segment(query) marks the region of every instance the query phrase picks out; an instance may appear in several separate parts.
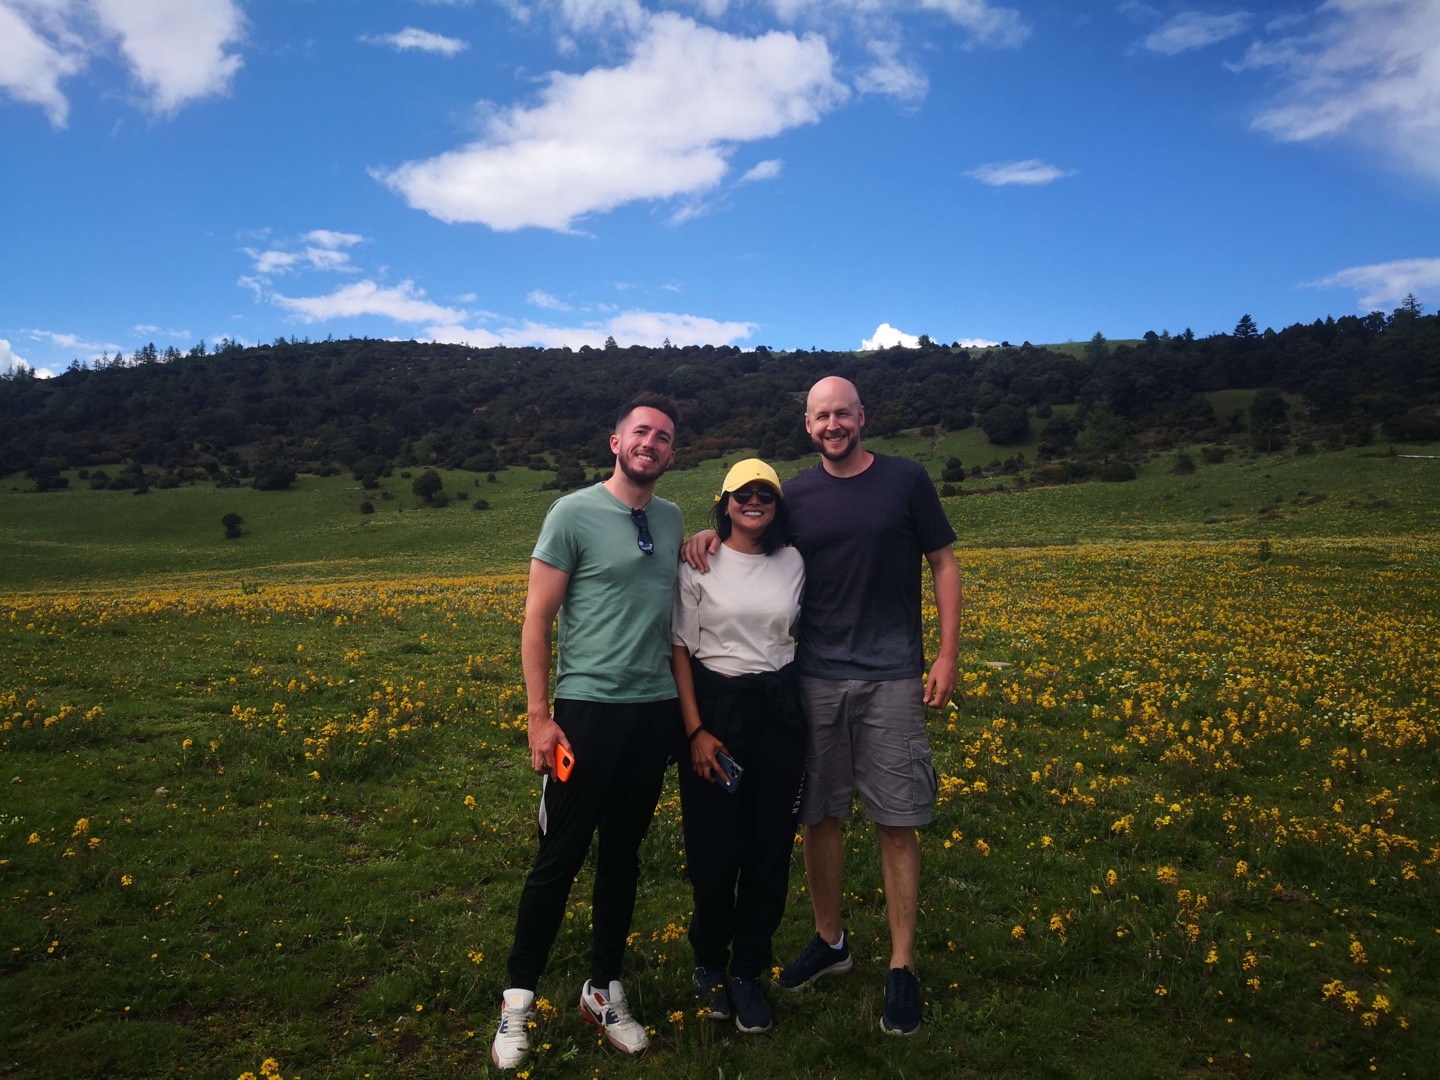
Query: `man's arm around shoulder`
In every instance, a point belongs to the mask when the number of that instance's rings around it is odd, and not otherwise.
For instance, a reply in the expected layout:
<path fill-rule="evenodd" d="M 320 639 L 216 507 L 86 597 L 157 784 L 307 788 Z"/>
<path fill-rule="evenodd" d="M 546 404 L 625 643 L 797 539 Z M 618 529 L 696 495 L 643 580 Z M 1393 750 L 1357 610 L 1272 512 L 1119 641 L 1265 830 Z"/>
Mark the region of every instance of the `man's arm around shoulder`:
<path fill-rule="evenodd" d="M 549 682 L 553 656 L 551 627 L 564 600 L 570 577 L 569 573 L 540 560 L 532 558 L 521 637 L 522 666 L 527 698 L 527 733 L 533 769 L 538 772 L 548 772 L 557 743 L 570 749 L 570 743 L 554 720 L 549 697 Z"/>

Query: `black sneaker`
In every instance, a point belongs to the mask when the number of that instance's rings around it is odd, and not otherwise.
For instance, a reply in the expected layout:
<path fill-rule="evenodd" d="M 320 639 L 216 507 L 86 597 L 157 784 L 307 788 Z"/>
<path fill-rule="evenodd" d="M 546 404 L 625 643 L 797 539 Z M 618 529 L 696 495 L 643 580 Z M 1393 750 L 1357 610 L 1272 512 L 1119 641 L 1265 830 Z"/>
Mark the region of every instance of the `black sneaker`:
<path fill-rule="evenodd" d="M 726 977 L 723 969 L 698 967 L 694 969 L 693 979 L 695 996 L 706 1019 L 717 1020 L 728 1020 L 732 1013 L 732 1003 L 730 991 L 726 984 Z"/>
<path fill-rule="evenodd" d="M 814 982 L 821 977 L 840 975 L 851 970 L 853 965 L 847 934 L 842 937 L 841 948 L 833 948 L 817 933 L 801 954 L 781 971 L 777 981 L 778 985 L 788 991 L 795 991 Z"/>
<path fill-rule="evenodd" d="M 743 1033 L 763 1033 L 770 1029 L 772 1022 L 772 1011 L 760 981 L 756 979 L 735 977 L 730 980 L 729 993 L 735 1007 L 735 1020 L 737 1029 Z"/>
<path fill-rule="evenodd" d="M 886 979 L 884 1009 L 881 1021 L 882 1030 L 888 1034 L 905 1036 L 915 1034 L 921 1027 L 921 1004 L 919 983 L 913 972 L 907 967 L 890 969 Z"/>

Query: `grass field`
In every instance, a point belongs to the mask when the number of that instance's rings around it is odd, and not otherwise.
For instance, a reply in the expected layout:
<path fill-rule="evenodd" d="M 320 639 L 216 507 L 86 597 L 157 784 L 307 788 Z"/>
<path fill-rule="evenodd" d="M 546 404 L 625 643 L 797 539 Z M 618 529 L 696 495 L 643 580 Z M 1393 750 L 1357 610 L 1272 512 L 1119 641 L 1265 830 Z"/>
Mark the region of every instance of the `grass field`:
<path fill-rule="evenodd" d="M 1350 453 L 1238 460 L 1179 476 L 1158 458 L 1133 482 L 948 498 L 967 588 L 960 702 L 930 723 L 943 790 L 935 826 L 925 830 L 920 955 L 927 1020 L 916 1039 L 885 1039 L 877 1029 L 886 935 L 877 859 L 865 828 L 850 831 L 845 914 L 857 949 L 856 971 L 799 996 L 776 994 L 776 1031 L 753 1039 L 695 1018 L 689 995 L 688 898 L 673 777 L 647 842 L 627 986 L 655 1038 L 645 1059 L 625 1061 L 599 1045 L 574 1013 L 588 948 L 588 874 L 578 884 L 546 980 L 532 1076 L 1431 1076 L 1440 1057 L 1440 755 L 1434 701 L 1440 682 L 1440 502 L 1434 462 Z M 490 484 L 447 475 L 492 507 L 421 508 L 401 478 L 363 519 L 353 481 L 304 477 L 295 491 L 0 492 L 0 792 L 0 1075 L 23 1077 L 461 1077 L 485 1070 L 516 900 L 532 849 L 537 786 L 525 763 L 518 639 L 525 559 L 549 495 L 535 491 L 542 474 L 512 470 Z M 721 470 L 715 463 L 662 481 L 696 528 Z M 791 908 L 776 945 L 788 958 L 812 932 L 797 857 Z M 874 448 L 948 458 L 943 442 L 897 439 Z M 226 541 L 219 519 L 232 509 L 245 517 L 245 536 Z"/>

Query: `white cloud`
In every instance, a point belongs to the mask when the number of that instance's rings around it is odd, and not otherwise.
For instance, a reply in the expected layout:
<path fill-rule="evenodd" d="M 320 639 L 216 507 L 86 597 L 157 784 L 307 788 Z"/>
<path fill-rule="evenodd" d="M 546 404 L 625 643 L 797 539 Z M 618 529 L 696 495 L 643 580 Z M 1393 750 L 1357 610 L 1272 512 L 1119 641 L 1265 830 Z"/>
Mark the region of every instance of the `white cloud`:
<path fill-rule="evenodd" d="M 1440 257 L 1399 260 L 1348 268 L 1307 284 L 1313 287 L 1339 287 L 1360 292 L 1359 302 L 1365 308 L 1397 307 L 1405 296 L 1412 293 L 1423 299 L 1427 292 L 1432 297 L 1440 292 Z"/>
<path fill-rule="evenodd" d="M 919 335 L 909 334 L 887 323 L 882 323 L 877 328 L 873 337 L 862 340 L 861 351 L 873 351 L 899 346 L 907 348 L 917 348 L 919 344 Z M 965 338 L 956 342 L 963 348 L 985 348 L 998 346 L 998 342 L 983 338 Z"/>
<path fill-rule="evenodd" d="M 398 32 L 385 35 L 364 35 L 360 40 L 369 44 L 388 46 L 399 51 L 408 51 L 413 50 L 433 53 L 449 57 L 453 57 L 468 48 L 468 42 L 412 27 L 408 27 Z"/>
<path fill-rule="evenodd" d="M 240 7 L 232 0 L 90 0 L 102 25 L 116 37 L 134 76 L 148 91 L 152 108 L 161 113 L 172 113 L 191 101 L 227 92 L 234 76 L 243 64 L 239 56 L 227 50 L 240 42 L 245 24 Z"/>
<path fill-rule="evenodd" d="M 1202 48 L 1219 42 L 1242 32 L 1251 20 L 1249 14 L 1244 12 L 1217 15 L 1198 12 L 1183 12 L 1174 16 L 1164 25 L 1147 36 L 1144 41 L 1145 49 L 1166 55 L 1173 55 L 1189 50 Z"/>
<path fill-rule="evenodd" d="M 519 325 L 490 329 L 466 326 L 462 323 L 431 326 L 425 331 L 431 340 L 476 345 L 537 346 L 551 348 L 592 346 L 600 349 L 609 335 L 623 346 L 636 345 L 659 346 L 668 338 L 673 345 L 706 344 L 732 344 L 750 337 L 758 327 L 754 323 L 716 320 L 687 314 L 633 310 L 621 313 L 600 323 L 578 326 L 556 326 L 527 321 Z"/>
<path fill-rule="evenodd" d="M 111 54 L 114 49 L 144 91 L 150 109 L 168 115 L 192 101 L 226 92 L 243 61 L 232 51 L 243 35 L 244 19 L 236 0 L 11 0 L 0 0 L 0 87 L 18 100 L 41 107 L 55 127 L 65 127 L 70 105 L 59 82 L 83 70 L 93 57 Z"/>
<path fill-rule="evenodd" d="M 47 331 L 42 329 L 30 329 L 25 331 L 32 340 L 48 342 L 57 348 L 66 349 L 97 355 L 103 351 L 119 349 L 119 345 L 87 341 L 71 333 Z"/>
<path fill-rule="evenodd" d="M 14 352 L 10 342 L 6 339 L 0 337 L 0 370 L 11 370 L 17 365 L 23 364 L 29 366 L 25 359 Z"/>
<path fill-rule="evenodd" d="M 783 161 L 779 159 L 770 159 L 758 163 L 741 176 L 739 182 L 741 183 L 767 181 L 778 178 L 783 170 Z"/>
<path fill-rule="evenodd" d="M 728 170 L 728 158 L 737 144 L 773 137 L 793 127 L 814 122 L 848 95 L 833 75 L 831 51 L 821 38 L 776 32 L 745 39 L 704 27 L 670 12 L 651 18 L 626 65 L 578 74 L 551 73 L 537 105 L 498 110 L 490 119 L 485 138 L 458 150 L 374 174 L 413 206 L 447 222 L 479 222 L 501 232 L 533 226 L 568 231 L 578 218 L 635 201 L 699 195 L 716 187 Z"/>
<path fill-rule="evenodd" d="M 336 248 L 353 246 L 362 242 L 365 238 L 358 234 L 319 229 L 310 231 L 303 236 L 303 240 L 329 248 Z"/>
<path fill-rule="evenodd" d="M 898 345 L 907 348 L 916 348 L 920 344 L 918 335 L 908 334 L 892 326 L 887 322 L 878 326 L 873 337 L 862 341 L 861 350 L 868 351 L 890 348 Z"/>
<path fill-rule="evenodd" d="M 60 80 L 80 70 L 85 62 L 83 54 L 76 49 L 59 47 L 41 35 L 17 9 L 0 1 L 0 87 L 19 101 L 40 106 L 54 127 L 63 129 L 68 119 L 69 102 L 59 88 Z"/>
<path fill-rule="evenodd" d="M 156 337 L 172 340 L 183 340 L 190 338 L 190 331 L 186 329 L 171 329 L 152 324 L 140 324 L 132 327 L 133 333 L 143 336 Z"/>
<path fill-rule="evenodd" d="M 942 12 L 971 33 L 977 44 L 1005 47 L 1017 47 L 1028 37 L 1030 30 L 1015 9 L 993 6 L 985 0 L 918 0 L 921 8 Z"/>
<path fill-rule="evenodd" d="M 570 305 L 549 293 L 537 289 L 528 293 L 526 299 L 531 305 L 557 311 L 570 311 Z"/>
<path fill-rule="evenodd" d="M 1252 125 L 1282 141 L 1293 142 L 1346 135 L 1371 144 L 1433 180 L 1440 180 L 1440 0 L 1330 0 L 1321 7 L 1322 23 L 1310 33 L 1255 43 L 1234 70 L 1276 69 L 1286 84 L 1277 99 L 1257 115 Z"/>
<path fill-rule="evenodd" d="M 348 272 L 354 272 L 355 268 L 350 265 L 348 253 L 327 248 L 307 247 L 302 256 L 312 269 Z"/>
<path fill-rule="evenodd" d="M 987 163 L 968 171 L 964 174 L 990 186 L 1024 185 L 1028 186 L 1048 184 L 1074 174 L 1074 170 L 1064 170 L 1038 159 L 1028 159 L 1023 161 Z"/>
<path fill-rule="evenodd" d="M 260 275 L 273 275 L 287 272 L 300 262 L 300 256 L 294 253 L 278 250 L 257 251 L 246 247 L 245 252 L 252 260 L 254 270 Z"/>
<path fill-rule="evenodd" d="M 848 18 L 855 30 L 872 39 L 895 27 L 897 15 L 916 9 L 943 15 L 970 34 L 971 44 L 1004 47 L 1018 46 L 1028 37 L 1030 30 L 1016 10 L 992 5 L 988 0 L 912 0 L 902 3 L 891 0 L 760 0 L 761 6 L 768 6 L 779 20 L 787 24 L 817 24 L 830 26 Z M 693 0 L 692 5 L 701 7 L 712 18 L 719 17 L 710 9 L 718 7 L 722 15 L 727 4 Z"/>
<path fill-rule="evenodd" d="M 297 252 L 278 246 L 262 250 L 246 247 L 244 252 L 251 258 L 254 272 L 262 278 L 277 276 L 299 269 L 350 273 L 359 272 L 351 263 L 349 253 L 338 249 L 354 246 L 364 241 L 364 237 L 358 234 L 319 229 L 305 233 L 302 239 L 308 243 Z M 246 279 L 246 283 L 255 288 L 260 283 Z"/>
<path fill-rule="evenodd" d="M 698 344 L 730 344 L 737 340 L 748 338 L 757 328 L 756 324 L 748 322 L 726 322 L 685 314 L 639 311 L 628 311 L 617 314 L 607 321 L 606 330 L 618 340 L 630 344 L 658 346 L 667 338 L 675 345 Z"/>
<path fill-rule="evenodd" d="M 548 8 L 562 24 L 575 30 L 591 32 L 612 28 L 634 29 L 643 25 L 647 17 L 644 7 L 636 0 L 543 0 L 534 6 Z M 513 2 L 510 6 L 512 13 L 522 5 Z"/>
<path fill-rule="evenodd" d="M 554 325 L 532 320 L 509 320 L 492 312 L 449 307 L 433 303 L 410 281 L 387 288 L 367 279 L 323 295 L 300 298 L 270 293 L 268 300 L 308 323 L 355 317 L 378 317 L 421 328 L 418 338 L 483 346 L 496 345 L 556 347 L 602 346 L 607 335 L 625 343 L 658 346 L 667 338 L 674 344 L 730 344 L 749 337 L 756 329 L 755 323 L 717 320 L 690 314 L 636 310 L 619 311 L 608 305 L 595 305 L 587 310 L 605 312 L 605 318 L 576 325 Z M 570 305 L 539 289 L 527 295 L 530 304 L 559 312 L 572 310 Z"/>
<path fill-rule="evenodd" d="M 929 80 L 913 62 L 899 58 L 899 42 L 873 41 L 868 48 L 876 62 L 856 77 L 856 87 L 861 93 L 886 95 L 903 101 L 916 101 L 928 94 Z"/>
<path fill-rule="evenodd" d="M 277 293 L 271 295 L 271 300 L 280 307 L 297 315 L 308 323 L 343 317 L 381 316 L 405 323 L 460 323 L 467 317 L 467 311 L 438 305 L 424 299 L 424 291 L 416 288 L 412 282 L 404 281 L 393 287 L 382 287 L 367 279 L 341 288 L 327 295 L 310 297 L 290 297 Z"/>

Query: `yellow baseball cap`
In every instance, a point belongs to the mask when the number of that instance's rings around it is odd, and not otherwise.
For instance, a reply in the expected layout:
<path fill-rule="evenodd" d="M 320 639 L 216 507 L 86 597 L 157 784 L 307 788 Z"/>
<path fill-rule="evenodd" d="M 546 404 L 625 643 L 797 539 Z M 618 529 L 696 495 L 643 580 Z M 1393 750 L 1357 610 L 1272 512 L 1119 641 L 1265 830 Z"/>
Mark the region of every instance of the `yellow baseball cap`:
<path fill-rule="evenodd" d="M 731 493 L 752 482 L 763 482 L 772 487 L 777 493 L 781 493 L 781 485 L 778 475 L 770 465 L 757 458 L 749 458 L 736 463 L 728 472 L 722 486 L 722 493 Z"/>

